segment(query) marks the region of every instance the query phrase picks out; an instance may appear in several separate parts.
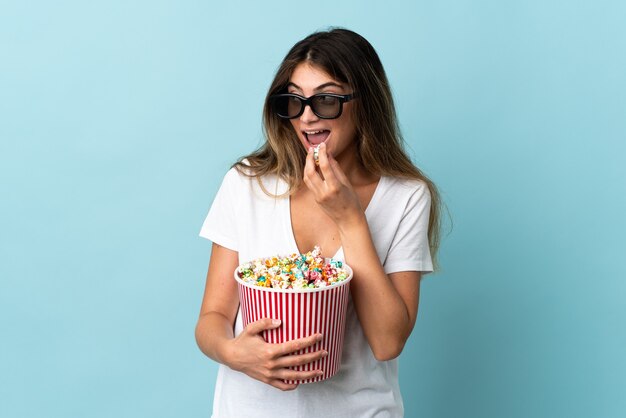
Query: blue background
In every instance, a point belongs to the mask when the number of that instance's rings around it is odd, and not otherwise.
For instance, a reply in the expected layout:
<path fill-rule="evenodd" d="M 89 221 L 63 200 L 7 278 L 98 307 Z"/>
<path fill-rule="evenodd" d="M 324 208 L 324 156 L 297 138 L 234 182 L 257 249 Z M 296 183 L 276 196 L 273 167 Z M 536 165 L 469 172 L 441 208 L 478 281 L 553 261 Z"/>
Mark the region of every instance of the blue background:
<path fill-rule="evenodd" d="M 625 417 L 626 269 L 624 264 L 626 225 L 626 3 L 619 1 L 409 1 L 225 2 L 193 1 L 0 1 L 0 413 L 4 417 L 209 417 L 216 366 L 195 347 L 194 334 L 211 244 L 196 236 L 224 172 L 235 159 L 260 145 L 261 105 L 274 72 L 290 46 L 310 32 L 332 25 L 346 26 L 364 35 L 378 50 L 392 84 L 402 126 L 412 157 L 440 186 L 454 225 L 442 243 L 442 271 L 423 280 L 419 319 L 401 359 L 401 382 L 408 417 Z"/>

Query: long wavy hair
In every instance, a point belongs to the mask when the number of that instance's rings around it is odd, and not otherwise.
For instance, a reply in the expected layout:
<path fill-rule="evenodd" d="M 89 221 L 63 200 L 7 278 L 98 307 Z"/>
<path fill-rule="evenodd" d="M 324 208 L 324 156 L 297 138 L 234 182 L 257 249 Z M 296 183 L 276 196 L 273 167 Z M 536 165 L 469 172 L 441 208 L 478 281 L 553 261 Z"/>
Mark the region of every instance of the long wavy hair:
<path fill-rule="evenodd" d="M 278 117 L 274 112 L 268 100 L 269 96 L 285 92 L 293 71 L 299 64 L 307 62 L 323 70 L 334 79 L 346 84 L 360 96 L 352 104 L 353 118 L 357 131 L 358 158 L 366 170 L 375 175 L 383 175 L 420 180 L 426 183 L 430 192 L 431 202 L 428 235 L 431 254 L 436 267 L 440 236 L 441 199 L 436 186 L 425 174 L 414 165 L 404 150 L 404 141 L 400 131 L 390 87 L 382 64 L 375 50 L 367 40 L 355 32 L 340 27 L 329 30 L 313 33 L 294 45 L 285 57 L 277 71 L 266 97 L 263 112 L 264 135 L 266 140 L 259 149 L 241 159 L 234 165 L 241 173 L 259 179 L 266 174 L 274 174 L 283 179 L 289 186 L 288 193 L 292 193 L 302 184 L 306 153 L 289 121 Z"/>

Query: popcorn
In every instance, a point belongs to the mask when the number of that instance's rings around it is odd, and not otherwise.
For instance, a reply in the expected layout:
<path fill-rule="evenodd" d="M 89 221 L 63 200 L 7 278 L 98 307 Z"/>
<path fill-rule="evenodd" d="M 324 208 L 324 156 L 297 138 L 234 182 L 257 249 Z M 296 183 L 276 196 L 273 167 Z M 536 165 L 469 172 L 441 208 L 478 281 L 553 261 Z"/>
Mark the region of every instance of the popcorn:
<path fill-rule="evenodd" d="M 319 151 L 321 143 L 315 147 L 313 153 L 316 167 L 317 166 L 319 166 Z"/>
<path fill-rule="evenodd" d="M 320 246 L 315 246 L 313 250 L 303 254 L 292 254 L 288 256 L 276 256 L 257 259 L 240 265 L 237 269 L 237 276 L 245 282 L 256 286 L 283 289 L 298 289 L 323 288 L 347 279 L 350 273 L 345 269 L 342 261 L 330 258 L 327 263 L 321 255 Z"/>

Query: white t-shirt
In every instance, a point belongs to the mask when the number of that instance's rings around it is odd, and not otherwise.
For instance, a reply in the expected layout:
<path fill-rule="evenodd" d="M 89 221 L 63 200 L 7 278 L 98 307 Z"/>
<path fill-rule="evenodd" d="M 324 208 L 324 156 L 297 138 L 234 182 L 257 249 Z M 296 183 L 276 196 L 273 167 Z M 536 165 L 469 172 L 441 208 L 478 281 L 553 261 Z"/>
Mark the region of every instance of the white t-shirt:
<path fill-rule="evenodd" d="M 249 417 L 262 418 L 289 416 L 294 418 L 315 417 L 403 417 L 403 405 L 398 382 L 398 359 L 383 362 L 376 360 L 366 339 L 351 299 L 347 309 L 346 332 L 340 369 L 335 376 L 322 382 L 299 385 L 297 389 L 284 392 L 220 364 L 214 395 L 213 418 Z M 264 193 L 256 178 L 250 178 L 232 168 L 226 175 L 202 227 L 200 235 L 220 245 L 238 252 L 240 263 L 257 258 L 298 252 L 291 223 L 289 197 L 275 198 Z M 365 213 L 376 250 L 386 273 L 405 271 L 419 271 L 424 274 L 433 271 L 427 236 L 430 202 L 430 195 L 425 182 L 382 176 Z M 286 183 L 275 176 L 267 176 L 262 181 L 267 191 L 280 195 L 288 189 Z M 234 328 L 235 336 L 243 330 L 240 310 Z M 343 252 L 340 248 L 334 257 L 343 260 Z"/>

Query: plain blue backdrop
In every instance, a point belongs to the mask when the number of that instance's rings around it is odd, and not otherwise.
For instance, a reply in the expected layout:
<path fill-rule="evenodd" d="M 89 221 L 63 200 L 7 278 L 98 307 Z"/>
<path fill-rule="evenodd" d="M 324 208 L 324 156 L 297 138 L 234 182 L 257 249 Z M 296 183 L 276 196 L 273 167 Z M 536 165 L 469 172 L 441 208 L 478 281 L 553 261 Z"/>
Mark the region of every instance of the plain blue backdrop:
<path fill-rule="evenodd" d="M 439 184 L 454 223 L 441 248 L 442 271 L 423 280 L 418 322 L 399 363 L 407 417 L 455 418 L 460 417 L 626 417 L 626 268 L 624 263 L 626 227 L 626 5 L 620 1 L 496 0 L 257 2 L 167 1 L 0 1 L 0 417 L 209 417 L 216 367 L 195 346 L 194 332 L 211 246 L 197 234 L 223 175 L 232 161 L 261 144 L 261 104 L 274 72 L 291 45 L 312 31 L 338 24 L 360 32 L 375 46 L 387 70 L 411 157 Z"/>

